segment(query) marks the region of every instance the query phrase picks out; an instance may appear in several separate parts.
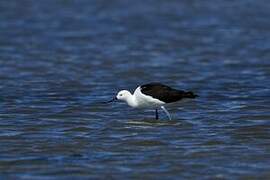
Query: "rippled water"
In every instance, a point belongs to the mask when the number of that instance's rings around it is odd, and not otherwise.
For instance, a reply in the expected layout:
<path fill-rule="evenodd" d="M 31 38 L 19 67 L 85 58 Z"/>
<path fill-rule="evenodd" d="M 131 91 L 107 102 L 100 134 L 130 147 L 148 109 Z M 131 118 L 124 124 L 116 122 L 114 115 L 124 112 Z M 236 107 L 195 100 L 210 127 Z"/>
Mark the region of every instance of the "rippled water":
<path fill-rule="evenodd" d="M 270 90 L 270 29 L 269 12 L 270 4 L 267 0 L 255 1 L 245 0 L 231 1 L 193 1 L 189 0 L 175 1 L 148 0 L 144 1 L 130 1 L 38 0 L 18 1 L 0 1 L 0 166 L 0 178 L 42 179 L 51 178 L 108 178 L 112 179 L 141 178 L 157 179 L 200 178 L 269 178 L 270 162 Z M 101 105 L 97 103 L 111 98 L 120 89 L 134 90 L 138 84 L 158 81 L 180 89 L 192 90 L 201 96 L 197 99 L 176 104 L 168 110 L 173 114 L 173 120 L 169 122 L 164 114 L 156 122 L 153 111 L 134 110 L 121 103 L 109 105 Z"/>

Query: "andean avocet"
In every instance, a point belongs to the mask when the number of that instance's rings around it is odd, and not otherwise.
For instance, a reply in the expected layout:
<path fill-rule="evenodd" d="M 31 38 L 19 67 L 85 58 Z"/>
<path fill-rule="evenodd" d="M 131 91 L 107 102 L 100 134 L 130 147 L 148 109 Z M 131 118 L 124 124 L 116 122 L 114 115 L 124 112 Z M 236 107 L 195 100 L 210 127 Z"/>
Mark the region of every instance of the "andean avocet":
<path fill-rule="evenodd" d="M 155 118 L 158 119 L 159 117 L 158 112 L 158 108 L 161 108 L 166 114 L 171 121 L 171 116 L 170 114 L 165 107 L 165 105 L 179 101 L 185 98 L 192 98 L 192 99 L 197 97 L 197 95 L 190 91 L 188 91 L 178 90 L 162 84 L 160 83 L 148 83 L 150 84 L 145 84 L 138 87 L 136 89 L 132 95 L 128 90 L 122 90 L 118 92 L 116 97 L 115 97 L 111 100 L 106 103 L 108 103 L 112 102 L 116 100 L 120 100 L 124 101 L 130 106 L 134 108 L 151 108 L 155 109 Z"/>

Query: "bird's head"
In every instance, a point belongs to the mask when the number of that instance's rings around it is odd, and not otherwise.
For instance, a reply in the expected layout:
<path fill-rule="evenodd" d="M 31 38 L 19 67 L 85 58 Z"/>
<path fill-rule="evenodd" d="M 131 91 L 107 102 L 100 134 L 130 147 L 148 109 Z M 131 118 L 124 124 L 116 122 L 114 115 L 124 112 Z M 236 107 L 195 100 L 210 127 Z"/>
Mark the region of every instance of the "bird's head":
<path fill-rule="evenodd" d="M 124 101 L 128 100 L 126 99 L 132 94 L 128 91 L 126 90 L 122 90 L 118 92 L 116 98 L 116 99 Z"/>
<path fill-rule="evenodd" d="M 116 96 L 112 99 L 108 101 L 102 103 L 109 103 L 113 102 L 117 100 L 126 101 L 129 99 L 127 98 L 133 95 L 128 91 L 126 90 L 122 90 L 118 92 Z"/>

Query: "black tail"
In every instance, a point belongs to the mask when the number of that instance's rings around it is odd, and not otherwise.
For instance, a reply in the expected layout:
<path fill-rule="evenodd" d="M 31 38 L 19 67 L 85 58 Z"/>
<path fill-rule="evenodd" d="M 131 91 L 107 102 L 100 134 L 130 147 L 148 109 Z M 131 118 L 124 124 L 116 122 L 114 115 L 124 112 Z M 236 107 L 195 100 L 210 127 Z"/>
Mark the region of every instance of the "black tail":
<path fill-rule="evenodd" d="M 199 96 L 190 91 L 184 93 L 184 98 L 192 98 L 192 99 L 197 97 Z"/>

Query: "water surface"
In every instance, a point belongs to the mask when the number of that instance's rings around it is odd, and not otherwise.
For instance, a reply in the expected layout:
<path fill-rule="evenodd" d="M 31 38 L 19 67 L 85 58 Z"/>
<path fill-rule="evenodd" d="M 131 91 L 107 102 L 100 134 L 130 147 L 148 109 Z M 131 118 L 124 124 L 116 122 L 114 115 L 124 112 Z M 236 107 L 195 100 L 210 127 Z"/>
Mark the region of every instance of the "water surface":
<path fill-rule="evenodd" d="M 260 179 L 269 177 L 270 151 L 270 98 L 270 30 L 269 11 L 270 5 L 267 0 L 255 1 L 244 0 L 232 1 L 192 1 L 188 0 L 176 1 L 147 0 L 143 1 L 106 1 L 36 0 L 22 1 L 0 1 L 0 170 L 0 179 L 94 178 L 126 179 L 130 178 L 169 179 L 187 178 L 198 179 L 223 178 L 227 179 L 246 178 Z M 169 108 L 174 119 L 169 122 L 163 113 L 160 120 L 154 120 L 154 111 L 134 110 L 121 103 L 104 106 L 97 103 L 113 97 L 119 89 L 134 90 L 138 84 L 158 81 L 177 88 L 196 92 L 200 97 L 195 100 L 182 102 Z"/>

